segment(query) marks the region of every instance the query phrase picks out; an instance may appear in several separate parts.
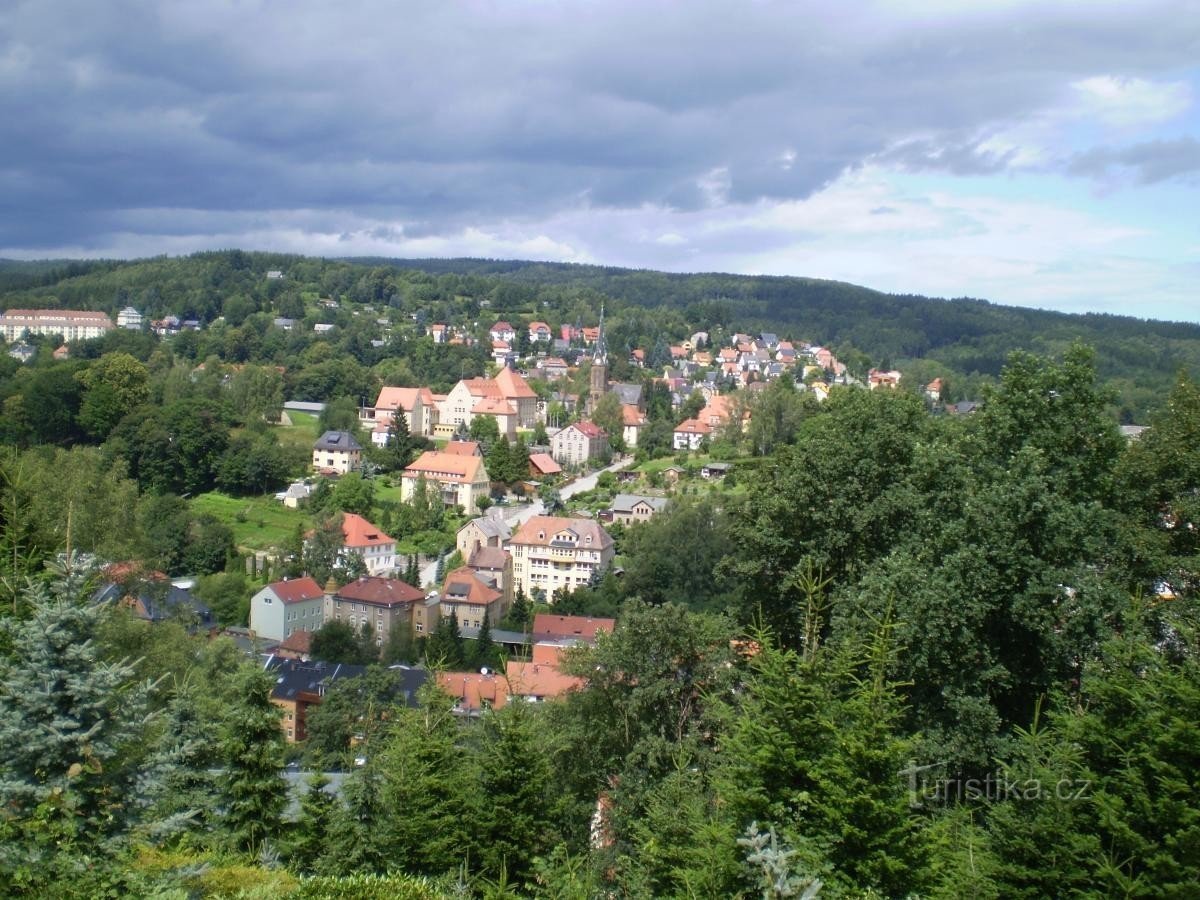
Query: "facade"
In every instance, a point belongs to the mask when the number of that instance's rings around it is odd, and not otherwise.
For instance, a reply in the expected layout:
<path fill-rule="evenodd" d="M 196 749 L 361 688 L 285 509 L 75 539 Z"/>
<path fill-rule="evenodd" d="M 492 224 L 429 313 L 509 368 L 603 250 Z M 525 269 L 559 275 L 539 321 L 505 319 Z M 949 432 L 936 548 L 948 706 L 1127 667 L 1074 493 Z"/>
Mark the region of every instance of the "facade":
<path fill-rule="evenodd" d="M 698 450 L 705 439 L 709 438 L 712 432 L 712 427 L 698 419 L 688 419 L 676 426 L 673 435 L 673 449 Z"/>
<path fill-rule="evenodd" d="M 511 529 L 501 516 L 495 515 L 485 515 L 469 521 L 458 530 L 456 537 L 456 548 L 464 559 L 469 559 L 476 550 L 482 547 L 489 547 L 501 549 L 512 534 Z"/>
<path fill-rule="evenodd" d="M 430 437 L 437 420 L 437 410 L 432 401 L 432 395 L 428 388 L 382 387 L 373 407 L 364 408 L 359 415 L 363 425 L 373 427 L 372 441 L 380 446 L 386 445 L 387 431 L 396 415 L 404 415 L 410 434 Z"/>
<path fill-rule="evenodd" d="M 626 448 L 632 449 L 637 447 L 638 439 L 642 429 L 646 426 L 648 418 L 636 405 L 622 404 L 622 435 Z"/>
<path fill-rule="evenodd" d="M 65 341 L 85 340 L 100 337 L 114 329 L 114 324 L 107 314 L 101 312 L 39 309 L 11 309 L 0 315 L 0 331 L 7 342 L 12 343 L 27 333 L 34 335 L 60 334 Z"/>
<path fill-rule="evenodd" d="M 456 616 L 460 626 L 478 629 L 482 627 L 484 616 L 488 617 L 489 623 L 493 626 L 502 618 L 506 611 L 503 592 L 490 584 L 473 569 L 464 565 L 448 574 L 445 579 L 440 596 L 440 612 L 442 617 Z"/>
<path fill-rule="evenodd" d="M 435 595 L 427 598 L 423 592 L 400 580 L 366 576 L 324 595 L 324 621 L 343 621 L 357 633 L 366 625 L 374 632 L 377 645 L 382 646 L 394 630 L 407 629 L 414 636 L 429 634 L 438 625 L 439 605 Z"/>
<path fill-rule="evenodd" d="M 309 709 L 321 703 L 329 687 L 334 681 L 346 678 L 361 677 L 365 672 L 365 667 L 316 661 L 305 662 L 294 659 L 272 656 L 267 662 L 265 668 L 275 678 L 270 701 L 282 710 L 281 724 L 286 740 L 290 743 L 306 740 L 307 734 L 306 722 Z"/>
<path fill-rule="evenodd" d="M 612 522 L 627 525 L 643 523 L 647 521 L 659 512 L 666 508 L 668 502 L 665 498 L 627 494 L 619 494 L 613 498 L 612 507 L 607 511 Z"/>
<path fill-rule="evenodd" d="M 272 583 L 261 589 L 251 598 L 250 611 L 250 627 L 255 636 L 262 639 L 281 642 L 298 632 L 315 632 L 321 627 L 324 607 L 324 591 L 310 576 Z"/>
<path fill-rule="evenodd" d="M 468 558 L 467 565 L 482 581 L 502 593 L 505 612 L 512 607 L 514 596 L 514 590 L 512 558 L 509 552 L 499 547 L 481 547 L 474 550 Z"/>
<path fill-rule="evenodd" d="M 603 429 L 588 421 L 582 421 L 568 425 L 550 438 L 551 456 L 562 465 L 583 465 L 606 454 L 609 448 L 607 434 Z"/>
<path fill-rule="evenodd" d="M 326 431 L 313 445 L 312 465 L 315 470 L 342 474 L 346 474 L 361 467 L 362 447 L 349 432 L 339 431 Z"/>
<path fill-rule="evenodd" d="M 393 569 L 396 564 L 396 542 L 377 527 L 361 516 L 353 513 L 344 513 L 342 523 L 344 542 L 342 556 L 355 553 L 362 557 L 370 575 L 380 575 Z"/>
<path fill-rule="evenodd" d="M 131 306 L 127 306 L 118 312 L 116 323 L 119 328 L 131 330 L 140 330 L 142 326 L 144 319 L 143 315 L 137 310 Z"/>
<path fill-rule="evenodd" d="M 507 547 L 513 559 L 513 576 L 515 584 L 531 597 L 535 588 L 542 590 L 548 600 L 556 589 L 565 588 L 569 591 L 588 583 L 594 574 L 601 573 L 610 565 L 615 554 L 613 540 L 599 524 L 591 520 L 536 515 L 522 525 L 510 540 Z"/>
<path fill-rule="evenodd" d="M 523 428 L 532 428 L 537 422 L 538 397 L 536 393 L 520 375 L 510 368 L 506 367 L 501 369 L 493 380 L 500 397 L 515 408 L 517 417 L 516 426 Z"/>
<path fill-rule="evenodd" d="M 490 486 L 490 479 L 481 457 L 473 455 L 462 455 L 440 451 L 427 451 L 405 469 L 401 484 L 401 500 L 408 501 L 415 495 L 418 482 L 423 478 L 426 484 L 436 488 L 446 506 L 461 506 L 467 515 L 475 515 L 478 511 L 478 499 L 487 496 Z"/>

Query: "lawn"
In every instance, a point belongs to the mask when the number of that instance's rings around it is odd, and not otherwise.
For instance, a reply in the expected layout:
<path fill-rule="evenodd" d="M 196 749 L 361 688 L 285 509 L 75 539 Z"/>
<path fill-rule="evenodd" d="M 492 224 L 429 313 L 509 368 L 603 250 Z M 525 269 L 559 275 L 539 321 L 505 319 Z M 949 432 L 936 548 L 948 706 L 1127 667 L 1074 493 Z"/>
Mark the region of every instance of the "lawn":
<path fill-rule="evenodd" d="M 276 426 L 276 431 L 281 445 L 288 447 L 298 447 L 304 451 L 306 458 L 311 454 L 312 447 L 318 436 L 317 416 L 306 413 L 291 411 L 285 411 L 292 424 Z"/>
<path fill-rule="evenodd" d="M 236 544 L 241 548 L 252 550 L 264 550 L 282 545 L 294 534 L 298 523 L 307 528 L 311 525 L 311 518 L 302 510 L 288 509 L 271 495 L 243 498 L 237 498 L 218 492 L 209 492 L 191 499 L 192 510 L 197 514 L 210 514 L 233 529 Z"/>

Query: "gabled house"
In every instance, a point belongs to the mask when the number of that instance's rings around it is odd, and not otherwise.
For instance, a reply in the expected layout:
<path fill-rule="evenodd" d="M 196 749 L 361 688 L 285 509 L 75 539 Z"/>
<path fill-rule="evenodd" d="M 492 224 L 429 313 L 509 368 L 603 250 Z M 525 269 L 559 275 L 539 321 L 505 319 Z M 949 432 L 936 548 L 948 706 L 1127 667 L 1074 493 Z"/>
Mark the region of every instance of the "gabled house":
<path fill-rule="evenodd" d="M 343 431 L 327 431 L 313 444 L 312 466 L 316 471 L 340 474 L 345 474 L 361 467 L 362 447 L 351 433 Z"/>
<path fill-rule="evenodd" d="M 404 415 L 410 434 L 425 436 L 432 435 L 437 416 L 437 409 L 433 402 L 432 394 L 428 388 L 382 387 L 373 407 L 364 408 L 359 416 L 365 425 L 373 427 L 372 441 L 380 446 L 386 446 L 388 429 L 397 415 Z"/>
<path fill-rule="evenodd" d="M 532 640 L 539 643 L 550 642 L 570 644 L 580 643 L 590 645 L 595 645 L 598 633 L 603 632 L 612 633 L 615 627 L 615 619 L 608 618 L 537 613 L 531 629 Z"/>
<path fill-rule="evenodd" d="M 396 566 L 396 544 L 395 539 L 385 534 L 376 526 L 361 516 L 353 513 L 344 513 L 342 521 L 342 528 L 344 539 L 342 555 L 357 554 L 362 557 L 370 575 L 378 575 L 389 571 Z"/>
<path fill-rule="evenodd" d="M 506 321 L 501 320 L 496 322 L 489 330 L 489 335 L 492 341 L 501 341 L 510 344 L 516 340 L 516 332 L 512 325 Z"/>
<path fill-rule="evenodd" d="M 579 421 L 559 430 L 550 438 L 551 455 L 559 463 L 565 465 L 584 465 L 607 454 L 609 449 L 607 433 L 600 427 L 589 421 Z"/>
<path fill-rule="evenodd" d="M 128 610 L 136 617 L 152 623 L 178 621 L 190 629 L 211 628 L 216 625 L 216 618 L 210 609 L 186 589 L 172 584 L 165 574 L 155 571 L 146 571 L 136 564 L 113 564 L 103 571 L 100 586 L 92 595 L 92 601 L 99 603 L 109 603 Z"/>
<path fill-rule="evenodd" d="M 427 485 L 436 489 L 444 504 L 448 506 L 461 506 L 467 515 L 475 515 L 478 510 L 478 500 L 486 496 L 490 488 L 490 479 L 481 457 L 462 455 L 440 451 L 427 451 L 404 470 L 401 483 L 401 499 L 408 502 L 415 494 L 418 483 L 423 479 Z"/>
<path fill-rule="evenodd" d="M 514 581 L 528 596 L 532 596 L 535 588 L 541 590 L 549 600 L 559 587 L 572 591 L 606 569 L 611 563 L 615 552 L 612 537 L 598 524 L 592 520 L 549 516 L 534 516 L 522 525 L 509 541 L 507 547 L 513 558 Z"/>
<path fill-rule="evenodd" d="M 711 426 L 697 418 L 684 420 L 676 426 L 673 433 L 673 448 L 677 450 L 698 450 L 703 442 L 711 436 L 713 430 Z"/>
<path fill-rule="evenodd" d="M 516 426 L 523 428 L 530 428 L 536 424 L 538 399 L 537 394 L 521 376 L 511 368 L 505 367 L 500 370 L 495 377 L 494 381 L 499 397 L 507 401 L 517 410 Z"/>
<path fill-rule="evenodd" d="M 407 629 L 414 637 L 431 633 L 439 621 L 439 606 L 436 594 L 426 595 L 419 589 L 397 579 L 365 576 L 338 588 L 328 586 L 325 593 L 323 618 L 325 622 L 336 621 L 346 622 L 357 634 L 366 626 L 375 636 L 376 645 L 382 646 L 396 629 Z"/>
<path fill-rule="evenodd" d="M 502 549 L 505 543 L 512 536 L 512 530 L 501 516 L 492 514 L 478 517 L 470 520 L 459 529 L 456 535 L 456 548 L 464 559 L 469 559 L 476 550 L 483 547 Z"/>
<path fill-rule="evenodd" d="M 666 508 L 668 502 L 666 498 L 628 494 L 618 494 L 614 498 L 609 509 L 602 512 L 601 517 L 616 524 L 631 525 L 645 522 Z"/>
<path fill-rule="evenodd" d="M 321 627 L 324 605 L 324 591 L 311 576 L 275 582 L 267 585 L 252 596 L 250 603 L 250 629 L 258 638 L 282 642 L 297 632 L 315 632 Z"/>
<path fill-rule="evenodd" d="M 637 447 L 640 434 L 642 430 L 648 423 L 648 418 L 637 406 L 622 405 L 622 436 L 626 447 L 631 449 Z"/>
<path fill-rule="evenodd" d="M 529 324 L 528 329 L 528 334 L 530 342 L 540 342 L 549 343 L 553 336 L 552 330 L 546 322 L 534 321 Z"/>
<path fill-rule="evenodd" d="M 502 592 L 505 611 L 510 609 L 513 601 L 514 591 L 513 571 L 511 554 L 501 547 L 483 546 L 475 549 L 468 558 L 467 565 L 484 583 Z"/>
<path fill-rule="evenodd" d="M 506 610 L 503 591 L 488 583 L 487 579 L 468 566 L 463 566 L 448 574 L 443 584 L 439 600 L 441 616 L 445 618 L 453 614 L 462 627 L 481 628 L 485 614 L 490 624 L 495 625 L 502 618 Z"/>
<path fill-rule="evenodd" d="M 307 739 L 307 717 L 310 709 L 320 704 L 332 683 L 340 679 L 360 677 L 365 673 L 367 667 L 315 661 L 308 662 L 273 655 L 266 662 L 264 668 L 275 678 L 270 699 L 273 704 L 282 710 L 281 725 L 286 739 L 290 744 Z"/>

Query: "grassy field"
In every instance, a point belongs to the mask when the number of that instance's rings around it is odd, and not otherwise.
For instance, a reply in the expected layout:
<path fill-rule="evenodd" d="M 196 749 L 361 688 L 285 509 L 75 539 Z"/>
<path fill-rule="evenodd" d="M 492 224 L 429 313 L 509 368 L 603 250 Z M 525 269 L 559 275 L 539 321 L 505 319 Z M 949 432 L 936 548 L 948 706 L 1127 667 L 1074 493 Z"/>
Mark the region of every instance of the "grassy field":
<path fill-rule="evenodd" d="M 226 524 L 233 530 L 237 547 L 249 550 L 263 550 L 282 545 L 293 535 L 298 524 L 307 528 L 311 526 L 311 519 L 305 512 L 286 508 L 271 495 L 246 498 L 235 498 L 219 492 L 211 492 L 194 497 L 190 503 L 195 514 L 209 514 Z"/>
<path fill-rule="evenodd" d="M 279 425 L 275 430 L 281 444 L 286 447 L 297 447 L 303 450 L 306 456 L 311 455 L 312 447 L 318 436 L 317 416 L 301 412 L 287 411 L 287 415 L 292 425 Z"/>

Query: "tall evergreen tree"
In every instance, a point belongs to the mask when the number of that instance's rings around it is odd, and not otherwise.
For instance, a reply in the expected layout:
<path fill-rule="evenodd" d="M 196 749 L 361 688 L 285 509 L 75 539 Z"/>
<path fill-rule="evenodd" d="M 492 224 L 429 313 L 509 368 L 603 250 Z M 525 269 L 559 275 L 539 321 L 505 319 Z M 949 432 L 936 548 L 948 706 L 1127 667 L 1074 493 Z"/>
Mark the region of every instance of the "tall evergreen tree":
<path fill-rule="evenodd" d="M 286 784 L 282 777 L 283 761 L 283 742 L 279 709 L 270 702 L 270 694 L 273 683 L 267 672 L 247 667 L 235 677 L 239 698 L 229 711 L 221 731 L 219 749 L 223 769 L 219 783 L 223 827 L 232 847 L 243 851 L 258 852 L 266 841 L 276 839 L 281 829 L 281 815 L 286 797 Z"/>
<path fill-rule="evenodd" d="M 92 638 L 107 610 L 77 596 L 81 585 L 74 579 L 56 582 L 54 595 L 43 585 L 29 585 L 22 598 L 31 615 L 24 619 L 7 618 L 0 622 L 0 637 L 9 647 L 0 660 L 0 810 L 0 888 L 9 895 L 28 892 L 50 896 L 59 892 L 51 884 L 68 884 L 116 853 L 121 840 L 139 821 L 135 793 L 151 719 L 148 711 L 152 685 L 136 682 L 132 666 L 101 661 Z"/>

